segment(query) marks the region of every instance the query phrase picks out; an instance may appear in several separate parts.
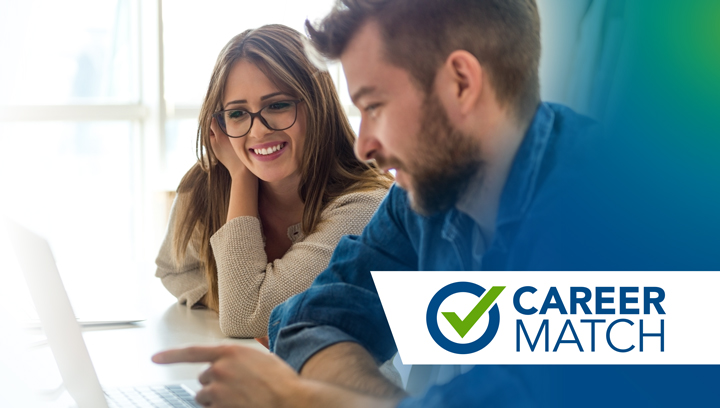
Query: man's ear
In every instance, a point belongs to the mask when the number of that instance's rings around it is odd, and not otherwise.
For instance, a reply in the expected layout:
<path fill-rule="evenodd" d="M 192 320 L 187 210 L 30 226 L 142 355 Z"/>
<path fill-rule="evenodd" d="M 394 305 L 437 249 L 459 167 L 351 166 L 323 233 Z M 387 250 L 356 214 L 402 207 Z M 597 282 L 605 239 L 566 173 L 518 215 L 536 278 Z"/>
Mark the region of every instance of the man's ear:
<path fill-rule="evenodd" d="M 457 114 L 464 116 L 470 114 L 479 102 L 484 86 L 484 72 L 482 67 L 477 58 L 467 51 L 461 50 L 456 50 L 450 54 L 436 76 L 436 90 L 440 98 L 445 104 L 450 116 Z"/>

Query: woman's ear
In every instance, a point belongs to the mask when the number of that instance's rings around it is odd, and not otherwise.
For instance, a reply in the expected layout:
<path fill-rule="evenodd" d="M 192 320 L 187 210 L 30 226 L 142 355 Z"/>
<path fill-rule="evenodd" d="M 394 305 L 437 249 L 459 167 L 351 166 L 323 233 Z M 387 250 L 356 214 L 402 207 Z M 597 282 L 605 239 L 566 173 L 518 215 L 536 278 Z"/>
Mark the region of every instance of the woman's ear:
<path fill-rule="evenodd" d="M 210 131 L 209 135 L 211 138 L 216 136 L 216 130 L 218 127 L 218 125 L 216 120 L 214 116 L 211 118 Z"/>
<path fill-rule="evenodd" d="M 437 75 L 435 86 L 440 97 L 446 106 L 449 117 L 458 116 L 465 116 L 471 113 L 479 102 L 484 86 L 484 72 L 481 65 L 475 56 L 468 52 L 463 50 L 456 50 L 449 55 Z"/>

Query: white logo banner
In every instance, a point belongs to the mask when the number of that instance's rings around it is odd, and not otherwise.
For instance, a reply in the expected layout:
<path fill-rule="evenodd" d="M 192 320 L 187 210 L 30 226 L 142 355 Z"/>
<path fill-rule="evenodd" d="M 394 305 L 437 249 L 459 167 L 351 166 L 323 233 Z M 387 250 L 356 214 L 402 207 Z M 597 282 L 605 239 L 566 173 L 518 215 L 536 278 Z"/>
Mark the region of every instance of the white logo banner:
<path fill-rule="evenodd" d="M 403 364 L 720 364 L 720 305 L 717 294 L 720 284 L 720 272 L 371 272 Z"/>

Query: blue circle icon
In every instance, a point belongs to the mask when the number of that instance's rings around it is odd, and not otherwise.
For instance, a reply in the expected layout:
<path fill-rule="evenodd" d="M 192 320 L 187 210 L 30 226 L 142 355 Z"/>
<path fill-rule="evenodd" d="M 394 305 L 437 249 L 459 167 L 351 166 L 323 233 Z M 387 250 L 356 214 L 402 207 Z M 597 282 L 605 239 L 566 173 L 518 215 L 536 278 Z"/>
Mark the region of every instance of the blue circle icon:
<path fill-rule="evenodd" d="M 444 300 L 450 296 L 457 293 L 470 293 L 476 295 L 479 299 L 485 293 L 485 289 L 481 286 L 468 282 L 457 282 L 448 285 L 439 290 L 433 297 L 428 306 L 426 318 L 427 326 L 430 334 L 433 339 L 439 346 L 448 351 L 457 354 L 470 354 L 481 350 L 487 346 L 495 336 L 499 327 L 500 318 L 499 309 L 497 304 L 493 305 L 488 311 L 489 323 L 485 333 L 478 339 L 470 343 L 457 343 L 450 340 L 440 331 L 437 320 L 439 309 Z"/>

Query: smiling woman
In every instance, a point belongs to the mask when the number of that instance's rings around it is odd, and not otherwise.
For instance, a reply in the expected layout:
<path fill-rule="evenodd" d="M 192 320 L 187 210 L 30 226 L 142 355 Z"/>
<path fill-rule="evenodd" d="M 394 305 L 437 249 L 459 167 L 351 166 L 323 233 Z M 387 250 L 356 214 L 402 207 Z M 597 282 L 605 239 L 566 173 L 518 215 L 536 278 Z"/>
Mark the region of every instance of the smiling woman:
<path fill-rule="evenodd" d="M 358 160 L 353 153 L 354 135 L 341 107 L 330 74 L 316 68 L 306 57 L 300 33 L 282 25 L 269 25 L 237 35 L 222 50 L 217 60 L 200 114 L 197 141 L 198 161 L 180 182 L 166 237 L 157 259 L 157 274 L 171 293 L 188 306 L 202 304 L 219 312 L 221 328 L 226 335 L 236 337 L 263 337 L 267 335 L 268 316 L 274 307 L 289 297 L 304 290 L 327 265 L 335 247 L 343 235 L 360 233 L 384 197 L 392 180 L 389 175 L 380 175 L 374 167 Z"/>

